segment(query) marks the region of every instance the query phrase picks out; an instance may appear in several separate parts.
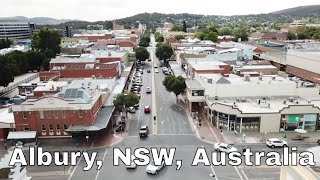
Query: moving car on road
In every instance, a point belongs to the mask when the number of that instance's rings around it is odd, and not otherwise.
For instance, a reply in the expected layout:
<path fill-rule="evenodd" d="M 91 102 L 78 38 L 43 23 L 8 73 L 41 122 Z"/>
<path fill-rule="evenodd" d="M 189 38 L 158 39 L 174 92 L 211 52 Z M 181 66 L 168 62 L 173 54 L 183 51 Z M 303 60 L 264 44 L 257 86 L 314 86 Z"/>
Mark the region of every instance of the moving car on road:
<path fill-rule="evenodd" d="M 147 167 L 146 170 L 147 173 L 152 174 L 157 174 L 165 165 L 163 160 L 161 163 L 161 165 L 156 166 L 153 160 Z"/>
<path fill-rule="evenodd" d="M 235 152 L 237 152 L 237 149 L 234 147 L 228 144 L 222 143 L 215 143 L 214 146 L 214 148 L 216 151 L 228 153 Z"/>
<path fill-rule="evenodd" d="M 151 70 L 149 69 L 148 68 L 147 73 L 151 73 Z"/>
<path fill-rule="evenodd" d="M 266 145 L 272 148 L 279 147 L 287 147 L 288 145 L 286 141 L 278 139 L 279 138 L 271 138 L 266 141 Z"/>
<path fill-rule="evenodd" d="M 151 87 L 147 87 L 146 90 L 147 95 L 148 94 L 151 93 Z"/>
<path fill-rule="evenodd" d="M 159 73 L 159 70 L 157 69 L 155 69 L 155 73 Z"/>
<path fill-rule="evenodd" d="M 150 106 L 145 106 L 144 109 L 145 114 L 146 113 L 150 113 L 151 111 L 151 110 Z"/>
<path fill-rule="evenodd" d="M 148 126 L 141 126 L 139 133 L 139 136 L 142 137 L 147 137 L 149 133 L 149 129 Z"/>

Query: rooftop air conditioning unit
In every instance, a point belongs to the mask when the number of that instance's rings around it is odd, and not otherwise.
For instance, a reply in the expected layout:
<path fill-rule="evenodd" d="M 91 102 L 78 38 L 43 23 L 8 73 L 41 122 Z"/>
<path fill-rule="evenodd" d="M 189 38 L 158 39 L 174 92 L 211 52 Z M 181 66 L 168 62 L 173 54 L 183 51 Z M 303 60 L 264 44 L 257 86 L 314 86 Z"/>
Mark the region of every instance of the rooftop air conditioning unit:
<path fill-rule="evenodd" d="M 236 98 L 236 102 L 240 102 L 240 98 Z"/>
<path fill-rule="evenodd" d="M 233 108 L 237 108 L 237 105 L 235 101 L 233 104 Z"/>
<path fill-rule="evenodd" d="M 261 103 L 261 99 L 258 99 L 257 102 L 260 106 Z"/>
<path fill-rule="evenodd" d="M 219 99 L 218 96 L 215 96 L 215 100 L 218 100 Z"/>
<path fill-rule="evenodd" d="M 274 76 L 270 77 L 273 79 L 271 80 L 276 80 L 276 77 Z"/>
<path fill-rule="evenodd" d="M 262 76 L 259 76 L 258 79 L 261 80 L 263 79 Z"/>
<path fill-rule="evenodd" d="M 246 102 L 246 99 L 244 98 L 239 99 L 242 101 L 240 102 Z"/>
<path fill-rule="evenodd" d="M 213 79 L 209 78 L 207 80 L 208 83 L 212 84 L 212 80 Z"/>
<path fill-rule="evenodd" d="M 294 98 L 293 97 L 289 97 L 289 101 L 292 102 L 294 101 Z"/>

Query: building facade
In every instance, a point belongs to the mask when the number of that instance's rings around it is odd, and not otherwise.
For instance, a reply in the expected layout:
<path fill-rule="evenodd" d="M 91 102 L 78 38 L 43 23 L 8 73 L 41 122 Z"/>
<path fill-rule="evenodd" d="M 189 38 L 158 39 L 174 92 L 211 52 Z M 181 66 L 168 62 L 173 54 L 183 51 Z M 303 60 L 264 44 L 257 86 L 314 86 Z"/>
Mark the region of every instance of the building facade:
<path fill-rule="evenodd" d="M 33 23 L 12 22 L 2 22 L 4 23 L 0 23 L 0 39 L 7 39 L 5 38 L 12 39 L 30 39 L 32 36 L 33 31 L 36 29 L 36 25 Z"/>

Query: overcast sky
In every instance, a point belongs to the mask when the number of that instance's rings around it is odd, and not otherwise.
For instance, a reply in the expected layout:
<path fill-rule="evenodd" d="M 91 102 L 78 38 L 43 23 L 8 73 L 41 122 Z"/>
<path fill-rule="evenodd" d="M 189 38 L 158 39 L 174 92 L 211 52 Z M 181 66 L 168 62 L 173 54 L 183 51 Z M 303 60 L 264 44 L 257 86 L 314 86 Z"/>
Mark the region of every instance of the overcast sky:
<path fill-rule="evenodd" d="M 75 19 L 91 21 L 102 20 L 109 20 L 131 16 L 140 13 L 148 12 L 149 13 L 155 12 L 164 13 L 188 13 L 210 15 L 235 15 L 252 14 L 267 13 L 283 9 L 304 5 L 311 5 L 320 4 L 320 0 L 264 0 L 266 1 L 252 0 L 1 0 L 0 11 L 0 17 L 18 16 L 35 17 L 50 17 L 60 19 Z"/>

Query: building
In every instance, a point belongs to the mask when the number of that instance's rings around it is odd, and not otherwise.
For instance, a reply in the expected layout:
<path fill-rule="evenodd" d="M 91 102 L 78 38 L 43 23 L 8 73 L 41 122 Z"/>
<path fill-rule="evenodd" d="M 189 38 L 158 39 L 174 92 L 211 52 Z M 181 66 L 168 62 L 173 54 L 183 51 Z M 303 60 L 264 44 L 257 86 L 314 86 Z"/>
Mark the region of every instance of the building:
<path fill-rule="evenodd" d="M 231 42 L 236 41 L 236 37 L 228 35 L 223 35 L 225 36 L 218 36 L 217 42 L 219 43 L 224 42 Z"/>
<path fill-rule="evenodd" d="M 320 69 L 317 67 L 320 67 L 320 49 L 298 49 L 294 50 L 288 50 L 286 60 L 286 72 L 293 75 L 297 76 L 312 82 L 320 83 Z"/>
<path fill-rule="evenodd" d="M 196 74 L 195 79 L 186 81 L 187 87 L 187 104 L 190 112 L 196 112 L 205 111 L 208 119 L 215 126 L 225 131 L 250 132 L 268 132 L 291 131 L 298 128 L 304 129 L 308 131 L 315 131 L 320 130 L 320 122 L 319 117 L 320 111 L 319 90 L 314 87 L 307 87 L 279 76 L 267 76 L 251 77 L 249 76 L 241 77 L 232 74 L 228 75 L 206 74 Z"/>
<path fill-rule="evenodd" d="M 88 126 L 102 123 L 97 121 L 99 117 L 99 110 L 106 101 L 115 84 L 115 79 L 91 79 L 75 80 L 53 96 L 46 96 L 36 99 L 29 99 L 20 105 L 13 105 L 12 108 L 14 115 L 16 131 L 36 131 L 39 136 L 66 136 L 69 128 L 79 125 L 84 125 Z M 91 129 L 94 131 L 98 131 L 105 128 L 107 123 L 100 126 L 96 125 L 96 129 Z"/>
<path fill-rule="evenodd" d="M 229 74 L 231 70 L 231 66 L 230 65 L 220 61 L 214 61 L 200 60 L 193 58 L 187 60 L 187 67 L 186 65 L 187 70 L 187 74 L 189 79 L 193 79 L 195 76 L 195 74 Z"/>
<path fill-rule="evenodd" d="M 171 29 L 173 26 L 173 24 L 168 22 L 165 22 L 164 24 L 164 28 L 170 30 L 171 30 Z"/>
<path fill-rule="evenodd" d="M 87 25 L 87 30 L 103 30 L 104 26 L 103 28 L 103 25 L 96 24 L 94 25 Z"/>
<path fill-rule="evenodd" d="M 33 32 L 36 28 L 36 25 L 33 23 L 14 22 L 0 22 L 0 39 L 6 39 L 4 38 L 13 39 L 30 39 L 32 36 Z"/>

